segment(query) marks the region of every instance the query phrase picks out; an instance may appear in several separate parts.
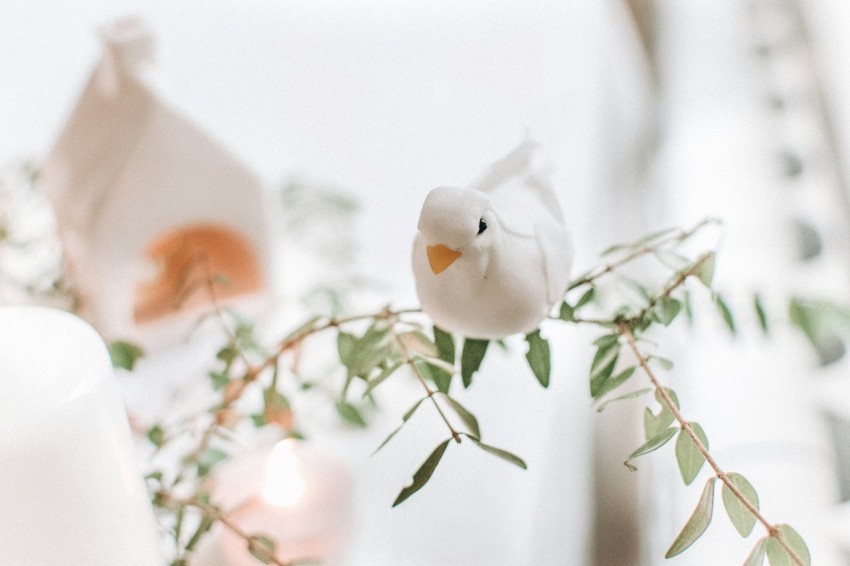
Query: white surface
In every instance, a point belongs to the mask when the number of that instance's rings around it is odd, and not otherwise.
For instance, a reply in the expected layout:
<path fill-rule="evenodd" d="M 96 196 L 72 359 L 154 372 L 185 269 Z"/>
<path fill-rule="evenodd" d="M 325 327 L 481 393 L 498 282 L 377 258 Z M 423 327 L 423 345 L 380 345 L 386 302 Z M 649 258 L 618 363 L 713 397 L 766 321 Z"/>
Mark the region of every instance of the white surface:
<path fill-rule="evenodd" d="M 382 298 L 404 307 L 414 302 L 410 249 L 422 200 L 435 185 L 467 185 L 488 164 L 521 141 L 528 131 L 554 156 L 554 183 L 577 244 L 576 269 L 583 269 L 609 240 L 608 205 L 620 198 L 622 164 L 630 156 L 646 118 L 646 76 L 621 7 L 612 1 L 544 2 L 482 1 L 460 2 L 224 1 L 80 2 L 68 6 L 47 0 L 12 1 L 4 6 L 9 17 L 0 24 L 0 52 L 15 54 L 1 60 L 0 155 L 39 154 L 47 149 L 98 54 L 94 27 L 129 10 L 146 16 L 159 37 L 158 59 L 174 102 L 270 180 L 294 172 L 349 188 L 362 200 L 364 212 L 356 238 L 362 243 L 361 269 L 390 284 Z M 586 563 L 592 515 L 591 415 L 585 384 L 586 358 L 576 353 L 575 332 L 549 328 L 555 351 L 552 385 L 547 392 L 539 388 L 518 352 L 509 357 L 494 351 L 471 390 L 458 396 L 480 418 L 485 440 L 519 453 L 530 465 L 525 473 L 469 446 L 451 446 L 429 486 L 399 508 L 390 509 L 391 501 L 443 435 L 442 424 L 424 409 L 380 455 L 367 457 L 416 397 L 405 389 L 388 404 L 388 414 L 366 433 L 338 433 L 315 438 L 349 461 L 357 477 L 355 541 L 348 558 L 348 565 L 441 566 Z"/>
<path fill-rule="evenodd" d="M 94 330 L 80 319 L 64 312 L 38 307 L 6 307 L 0 307 L 0 383 L 4 392 L 0 399 L 0 522 L 0 563 L 11 566 L 54 566 L 58 564 L 85 564 L 89 566 L 159 566 L 163 560 L 155 528 L 153 513 L 137 467 L 123 403 L 116 388 L 106 348 Z"/>

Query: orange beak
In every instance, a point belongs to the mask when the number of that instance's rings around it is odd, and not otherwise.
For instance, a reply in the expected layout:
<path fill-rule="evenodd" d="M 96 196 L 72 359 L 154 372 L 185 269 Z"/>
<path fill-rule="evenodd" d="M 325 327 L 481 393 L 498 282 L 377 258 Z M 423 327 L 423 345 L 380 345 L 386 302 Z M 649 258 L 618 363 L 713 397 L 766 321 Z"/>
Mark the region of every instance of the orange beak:
<path fill-rule="evenodd" d="M 434 274 L 438 275 L 444 271 L 454 263 L 462 254 L 460 251 L 451 249 L 444 245 L 441 244 L 433 246 L 426 246 L 426 250 L 430 266 Z"/>

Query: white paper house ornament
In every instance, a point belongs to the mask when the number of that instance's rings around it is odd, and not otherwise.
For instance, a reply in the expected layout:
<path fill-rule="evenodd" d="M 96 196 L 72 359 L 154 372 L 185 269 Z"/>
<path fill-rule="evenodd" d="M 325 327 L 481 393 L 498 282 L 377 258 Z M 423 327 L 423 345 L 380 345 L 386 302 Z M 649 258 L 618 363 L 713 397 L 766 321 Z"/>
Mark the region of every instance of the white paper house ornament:
<path fill-rule="evenodd" d="M 263 183 L 244 165 L 163 99 L 155 84 L 152 63 L 152 35 L 138 19 L 126 19 L 102 29 L 104 52 L 44 167 L 40 178 L 54 206 L 71 274 L 81 300 L 81 313 L 107 338 L 131 339 L 148 346 L 160 346 L 183 336 L 196 319 L 200 307 L 211 305 L 211 292 L 220 301 L 238 301 L 240 310 L 251 312 L 270 297 L 270 227 Z"/>

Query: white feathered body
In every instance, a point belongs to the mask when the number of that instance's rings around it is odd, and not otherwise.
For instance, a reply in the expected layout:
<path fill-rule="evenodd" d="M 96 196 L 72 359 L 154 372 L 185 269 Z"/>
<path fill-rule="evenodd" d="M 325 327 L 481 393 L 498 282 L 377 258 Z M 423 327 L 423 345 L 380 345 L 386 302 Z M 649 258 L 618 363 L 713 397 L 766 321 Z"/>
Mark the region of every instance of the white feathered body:
<path fill-rule="evenodd" d="M 572 248 L 559 206 L 545 171 L 537 170 L 533 161 L 535 145 L 526 143 L 493 166 L 481 181 L 466 189 L 440 188 L 434 190 L 425 201 L 413 250 L 413 265 L 417 291 L 423 309 L 437 325 L 451 332 L 474 338 L 492 339 L 533 331 L 563 297 L 569 282 Z M 460 253 L 459 258 L 437 275 L 429 263 L 427 246 L 444 245 Z M 477 234 L 479 217 L 487 229 Z"/>

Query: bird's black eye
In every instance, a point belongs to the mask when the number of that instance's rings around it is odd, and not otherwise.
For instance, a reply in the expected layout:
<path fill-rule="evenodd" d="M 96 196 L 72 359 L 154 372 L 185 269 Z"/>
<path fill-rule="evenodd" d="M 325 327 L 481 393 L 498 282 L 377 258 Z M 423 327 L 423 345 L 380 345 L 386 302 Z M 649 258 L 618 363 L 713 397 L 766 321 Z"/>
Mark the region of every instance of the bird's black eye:
<path fill-rule="evenodd" d="M 479 235 L 484 232 L 487 228 L 487 225 L 483 218 L 479 220 L 478 236 Z"/>

